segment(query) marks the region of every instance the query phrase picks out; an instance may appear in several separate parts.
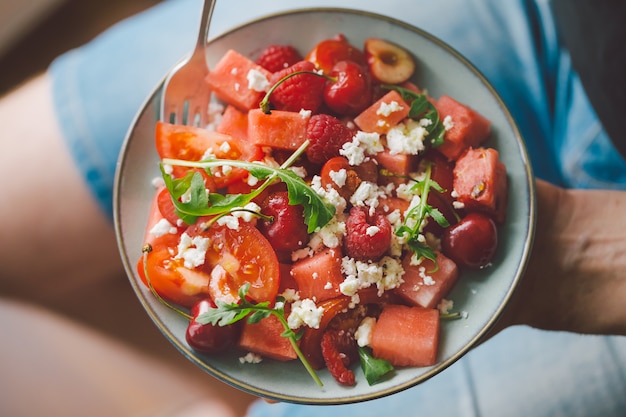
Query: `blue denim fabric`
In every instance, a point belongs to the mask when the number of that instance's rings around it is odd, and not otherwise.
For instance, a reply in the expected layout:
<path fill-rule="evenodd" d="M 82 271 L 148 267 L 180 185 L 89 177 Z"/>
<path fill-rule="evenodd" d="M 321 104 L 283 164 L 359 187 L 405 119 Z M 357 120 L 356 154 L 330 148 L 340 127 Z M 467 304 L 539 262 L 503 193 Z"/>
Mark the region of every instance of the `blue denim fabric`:
<path fill-rule="evenodd" d="M 557 184 L 573 187 L 626 189 L 626 164 L 605 135 L 570 64 L 568 55 L 560 47 L 547 0 L 448 0 L 430 1 L 388 0 L 366 5 L 361 0 L 344 0 L 340 5 L 382 13 L 418 26 L 441 38 L 467 57 L 491 82 L 508 106 L 524 137 L 536 175 Z M 396 395 L 367 403 L 335 407 L 319 407 L 257 402 L 251 412 L 252 417 L 291 416 L 298 417 L 353 413 L 363 417 L 385 415 L 408 416 L 626 416 L 626 338 L 597 337 L 539 331 L 521 326 L 507 330 L 471 352 L 443 373 L 419 386 Z M 117 26 L 86 46 L 60 57 L 50 68 L 59 120 L 77 163 L 103 209 L 110 215 L 112 186 L 116 160 L 123 139 L 137 109 L 166 71 L 193 47 L 201 5 L 200 0 L 171 0 Z M 336 2 L 317 0 L 275 0 L 268 2 L 237 0 L 217 2 L 211 33 L 215 34 L 257 16 L 290 8 L 320 6 L 338 7 Z"/>

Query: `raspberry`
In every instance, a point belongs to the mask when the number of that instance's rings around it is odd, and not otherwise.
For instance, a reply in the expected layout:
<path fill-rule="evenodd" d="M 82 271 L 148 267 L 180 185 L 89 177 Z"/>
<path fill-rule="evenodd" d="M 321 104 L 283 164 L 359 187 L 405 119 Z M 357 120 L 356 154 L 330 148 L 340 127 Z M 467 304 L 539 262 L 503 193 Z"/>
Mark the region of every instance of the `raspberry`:
<path fill-rule="evenodd" d="M 313 113 L 317 112 L 323 102 L 323 94 L 325 83 L 325 79 L 319 75 L 311 74 L 297 74 L 281 82 L 272 93 L 270 97 L 271 102 L 277 110 L 281 110 L 297 112 L 303 109 L 312 111 Z M 299 62 L 285 69 L 274 73 L 270 79 L 270 84 L 273 85 L 289 74 L 300 71 L 307 71 L 312 72 L 316 70 L 314 64 L 308 61 L 299 61 Z"/>
<path fill-rule="evenodd" d="M 263 67 L 272 73 L 277 72 L 289 67 L 302 60 L 303 58 L 297 50 L 292 45 L 281 45 L 273 44 L 275 45 L 270 45 L 262 51 L 256 61 L 257 64 Z"/>
<path fill-rule="evenodd" d="M 341 330 L 328 330 L 322 335 L 321 345 L 322 355 L 329 371 L 336 381 L 342 385 L 347 386 L 351 386 L 355 385 L 355 377 L 353 371 L 347 368 L 350 364 L 349 355 L 342 351 L 342 345 L 347 344 L 342 339 L 350 337 L 347 333 Z M 355 340 L 350 338 L 353 345 Z"/>
<path fill-rule="evenodd" d="M 372 216 L 368 216 L 366 209 L 359 207 L 353 207 L 346 222 L 346 235 L 344 241 L 344 248 L 347 255 L 360 261 L 376 260 L 383 256 L 390 246 L 392 229 L 389 221 L 385 215 L 381 213 L 376 213 Z"/>
<path fill-rule="evenodd" d="M 307 230 L 307 226 L 304 222 L 303 205 L 290 205 L 288 191 L 279 191 L 269 195 L 261 204 L 261 210 L 262 214 L 273 217 L 273 222 L 262 220 L 259 225 L 259 228 L 276 251 L 293 251 L 302 247 L 308 243 L 309 237 Z"/>
<path fill-rule="evenodd" d="M 307 139 L 311 142 L 306 151 L 307 156 L 310 161 L 316 163 L 322 163 L 332 158 L 340 155 L 339 151 L 345 143 L 351 141 L 353 133 L 343 122 L 333 116 L 326 114 L 318 114 L 311 117 L 307 126 Z"/>

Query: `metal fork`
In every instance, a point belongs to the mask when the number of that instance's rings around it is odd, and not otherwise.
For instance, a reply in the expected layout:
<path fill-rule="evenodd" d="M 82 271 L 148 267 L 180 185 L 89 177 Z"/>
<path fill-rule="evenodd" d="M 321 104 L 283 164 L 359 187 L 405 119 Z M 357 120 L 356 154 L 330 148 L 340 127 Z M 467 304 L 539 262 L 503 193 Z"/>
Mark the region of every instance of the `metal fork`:
<path fill-rule="evenodd" d="M 209 71 L 206 59 L 206 46 L 211 18 L 216 0 L 206 0 L 203 7 L 198 36 L 195 47 L 191 55 L 173 68 L 164 83 L 161 102 L 161 120 L 167 122 L 205 127 L 208 123 L 208 109 L 211 93 L 205 81 Z"/>

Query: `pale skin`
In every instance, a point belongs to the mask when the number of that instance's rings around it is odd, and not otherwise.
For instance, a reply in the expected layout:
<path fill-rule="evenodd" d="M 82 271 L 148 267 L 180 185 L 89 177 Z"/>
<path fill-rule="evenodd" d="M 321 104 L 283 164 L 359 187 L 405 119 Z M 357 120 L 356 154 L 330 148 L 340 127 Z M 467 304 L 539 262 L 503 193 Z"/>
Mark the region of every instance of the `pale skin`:
<path fill-rule="evenodd" d="M 43 74 L 0 100 L 0 123 L 2 127 L 0 161 L 0 176 L 3 180 L 2 195 L 0 199 L 0 261 L 1 267 L 0 294 L 19 297 L 53 308 L 70 303 L 82 289 L 96 283 L 119 278 L 123 271 L 117 248 L 112 224 L 99 208 L 80 175 L 67 149 L 52 107 L 49 79 Z M 537 230 L 528 268 L 508 307 L 491 335 L 506 327 L 521 324 L 543 329 L 585 333 L 626 335 L 626 315 L 622 306 L 626 296 L 626 191 L 604 191 L 566 190 L 537 180 Z M 239 404 L 244 407 L 251 398 L 247 398 Z"/>

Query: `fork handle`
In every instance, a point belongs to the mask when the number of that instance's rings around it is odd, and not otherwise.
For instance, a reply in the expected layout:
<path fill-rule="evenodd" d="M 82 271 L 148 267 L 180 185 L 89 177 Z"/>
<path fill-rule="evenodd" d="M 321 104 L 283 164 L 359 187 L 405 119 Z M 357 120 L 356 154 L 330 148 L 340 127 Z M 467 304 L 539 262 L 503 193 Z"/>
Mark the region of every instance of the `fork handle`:
<path fill-rule="evenodd" d="M 202 11 L 200 25 L 200 29 L 198 32 L 198 38 L 196 44 L 196 49 L 205 48 L 208 37 L 209 29 L 209 23 L 211 20 L 216 1 L 217 0 L 205 0 Z"/>

